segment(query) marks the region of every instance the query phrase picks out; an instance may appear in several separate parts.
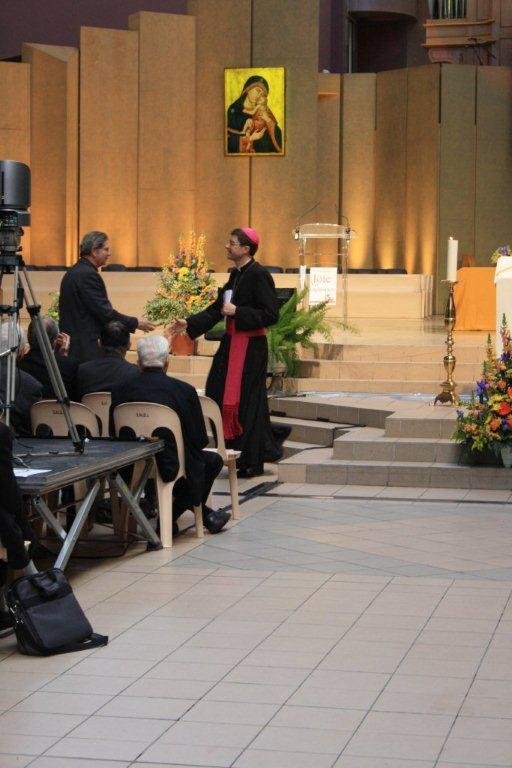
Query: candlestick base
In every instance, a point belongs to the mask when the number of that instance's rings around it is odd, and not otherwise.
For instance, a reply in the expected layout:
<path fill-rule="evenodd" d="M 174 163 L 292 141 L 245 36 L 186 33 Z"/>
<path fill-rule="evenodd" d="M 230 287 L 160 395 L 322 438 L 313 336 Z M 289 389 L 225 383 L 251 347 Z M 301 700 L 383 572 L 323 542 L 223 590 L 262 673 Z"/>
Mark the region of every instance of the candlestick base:
<path fill-rule="evenodd" d="M 446 380 L 441 384 L 442 390 L 436 397 L 434 401 L 434 406 L 438 403 L 456 406 L 459 402 L 459 398 L 456 390 L 456 384 L 453 379 L 453 373 L 456 363 L 456 359 L 453 353 L 454 342 L 453 337 L 453 330 L 456 319 L 456 313 L 454 299 L 454 286 L 456 281 L 445 280 L 449 285 L 449 293 L 445 309 L 444 324 L 447 331 L 447 337 L 445 343 L 447 348 L 447 352 L 443 359 L 443 363 L 446 373 Z"/>

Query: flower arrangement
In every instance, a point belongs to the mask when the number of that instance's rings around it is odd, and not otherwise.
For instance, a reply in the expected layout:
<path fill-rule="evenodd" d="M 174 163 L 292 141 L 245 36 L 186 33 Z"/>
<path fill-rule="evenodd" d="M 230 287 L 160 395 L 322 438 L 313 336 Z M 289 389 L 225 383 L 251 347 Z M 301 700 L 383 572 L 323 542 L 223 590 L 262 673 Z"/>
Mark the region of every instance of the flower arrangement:
<path fill-rule="evenodd" d="M 469 403 L 466 409 L 457 410 L 457 426 L 452 438 L 464 444 L 471 451 L 482 452 L 489 448 L 497 452 L 504 443 L 512 443 L 512 342 L 505 315 L 503 315 L 500 331 L 503 347 L 503 351 L 500 357 L 496 359 L 493 345 L 489 334 L 487 345 L 486 360 L 484 361 L 482 379 L 477 382 Z"/>
<path fill-rule="evenodd" d="M 162 267 L 159 286 L 154 297 L 146 303 L 144 311 L 149 320 L 159 325 L 168 323 L 177 318 L 185 318 L 194 313 L 204 309 L 217 297 L 217 285 L 208 270 L 208 266 L 205 255 L 205 234 L 196 237 L 192 231 L 186 241 L 181 235 L 178 244 L 178 250 L 176 254 L 170 254 L 168 263 Z"/>
<path fill-rule="evenodd" d="M 510 245 L 504 245 L 496 249 L 492 254 L 490 258 L 490 263 L 496 264 L 499 258 L 503 256 L 512 256 L 512 251 Z"/>

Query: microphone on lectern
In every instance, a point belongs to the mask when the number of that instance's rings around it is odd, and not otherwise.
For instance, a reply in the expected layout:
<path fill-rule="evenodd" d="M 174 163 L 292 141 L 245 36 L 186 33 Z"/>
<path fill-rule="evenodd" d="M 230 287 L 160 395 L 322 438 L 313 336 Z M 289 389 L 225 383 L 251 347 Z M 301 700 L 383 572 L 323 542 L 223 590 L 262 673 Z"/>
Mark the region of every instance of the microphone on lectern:
<path fill-rule="evenodd" d="M 294 239 L 299 239 L 300 229 L 300 224 L 303 217 L 314 210 L 320 205 L 320 200 L 316 204 L 299 215 L 295 228 L 293 232 Z"/>

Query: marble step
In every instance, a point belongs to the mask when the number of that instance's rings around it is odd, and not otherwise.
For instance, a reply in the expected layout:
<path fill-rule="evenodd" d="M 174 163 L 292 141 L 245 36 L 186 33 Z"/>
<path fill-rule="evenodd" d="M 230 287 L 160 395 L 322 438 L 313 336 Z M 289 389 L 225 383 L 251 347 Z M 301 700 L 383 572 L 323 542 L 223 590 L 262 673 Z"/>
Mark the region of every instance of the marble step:
<path fill-rule="evenodd" d="M 427 381 L 436 387 L 446 376 L 442 361 L 442 354 L 430 362 L 420 361 L 410 361 L 404 353 L 400 358 L 394 361 L 384 361 L 371 359 L 351 361 L 341 360 L 301 360 L 298 365 L 297 378 L 307 378 L 349 380 L 354 382 L 378 380 L 404 382 Z M 473 382 L 480 378 L 482 368 L 479 362 L 457 364 L 454 375 L 455 379 L 462 382 Z"/>
<path fill-rule="evenodd" d="M 354 461 L 374 460 L 390 462 L 406 462 L 453 463 L 457 464 L 460 460 L 462 451 L 461 446 L 449 439 L 407 438 L 387 437 L 384 430 L 367 427 L 355 428 L 348 433 L 335 439 L 333 446 L 333 459 Z"/>
<path fill-rule="evenodd" d="M 406 360 L 412 363 L 427 363 L 442 362 L 442 358 L 446 353 L 445 343 L 424 346 L 412 345 L 385 344 L 329 343 L 321 341 L 313 349 L 300 349 L 299 354 L 302 360 L 345 361 L 402 361 Z M 481 366 L 485 356 L 485 346 L 481 343 L 458 345 L 456 337 L 454 352 L 457 361 L 456 367 L 462 364 L 476 364 Z"/>
<path fill-rule="evenodd" d="M 371 394 L 421 394 L 430 395 L 433 399 L 441 390 L 440 381 L 429 380 L 401 380 L 358 379 L 295 378 L 284 380 L 284 391 L 293 394 L 299 392 L 325 392 L 334 393 L 357 392 Z M 475 386 L 475 380 L 473 379 L 466 381 L 457 380 L 457 392 L 462 395 L 469 395 Z"/>
<path fill-rule="evenodd" d="M 341 460 L 332 458 L 332 449 L 319 449 L 297 454 L 278 463 L 278 478 L 279 482 L 322 484 L 341 486 L 348 485 L 450 488 L 462 488 L 506 490 L 512 489 L 512 470 L 501 467 L 471 466 L 448 463 L 425 462 Z"/>
<path fill-rule="evenodd" d="M 271 423 L 281 426 L 287 426 L 291 427 L 290 440 L 312 444 L 319 446 L 332 446 L 335 438 L 352 428 L 350 424 L 325 421 L 320 421 L 277 415 L 271 412 Z"/>
<path fill-rule="evenodd" d="M 313 444 L 290 440 L 286 440 L 283 444 L 283 458 L 288 458 L 304 451 L 318 448 L 318 444 Z"/>

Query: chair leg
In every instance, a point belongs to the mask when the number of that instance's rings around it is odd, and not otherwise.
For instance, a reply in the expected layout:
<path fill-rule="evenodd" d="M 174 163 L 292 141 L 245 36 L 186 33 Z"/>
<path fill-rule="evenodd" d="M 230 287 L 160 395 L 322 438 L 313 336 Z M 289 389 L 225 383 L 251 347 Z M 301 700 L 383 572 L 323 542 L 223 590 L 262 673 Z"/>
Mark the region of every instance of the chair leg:
<path fill-rule="evenodd" d="M 238 492 L 238 487 L 236 465 L 236 458 L 227 459 L 227 465 L 229 478 L 232 512 L 232 519 L 234 520 L 239 519 L 240 515 Z"/>
<path fill-rule="evenodd" d="M 164 548 L 171 548 L 173 544 L 172 539 L 172 530 L 173 512 L 172 493 L 174 482 L 169 483 L 163 482 L 157 471 L 156 476 L 156 486 L 158 503 L 160 532 L 160 539 Z"/>
<path fill-rule="evenodd" d="M 199 506 L 194 506 L 193 510 L 195 518 L 196 530 L 196 534 L 197 538 L 203 538 L 204 536 L 203 518 L 202 511 L 202 505 L 197 505 Z"/>

